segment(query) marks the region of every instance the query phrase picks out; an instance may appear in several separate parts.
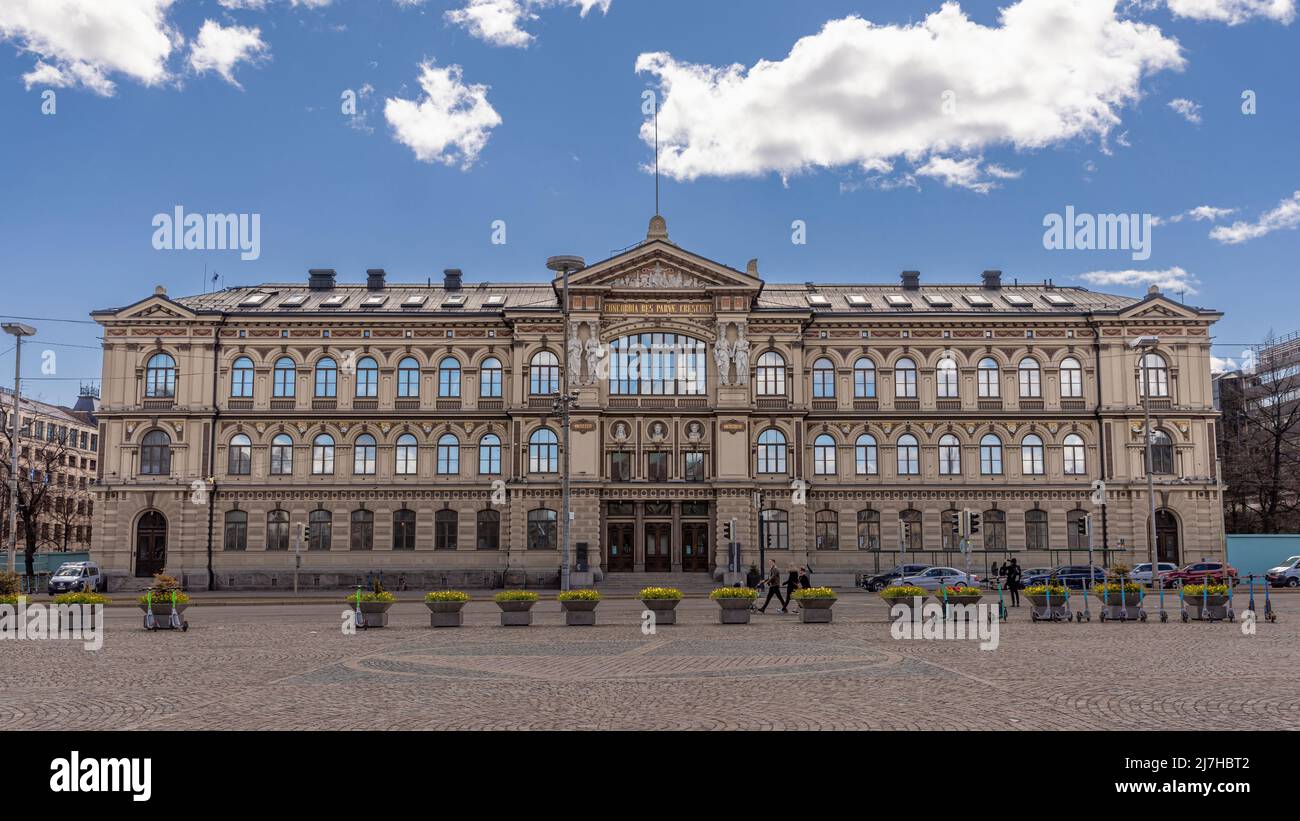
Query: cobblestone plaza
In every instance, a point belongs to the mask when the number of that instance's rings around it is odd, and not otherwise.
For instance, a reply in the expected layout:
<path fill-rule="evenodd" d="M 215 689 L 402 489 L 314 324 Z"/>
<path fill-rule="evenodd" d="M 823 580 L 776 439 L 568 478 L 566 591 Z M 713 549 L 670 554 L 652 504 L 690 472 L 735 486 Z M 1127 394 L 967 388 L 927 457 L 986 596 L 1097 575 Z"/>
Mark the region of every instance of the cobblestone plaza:
<path fill-rule="evenodd" d="M 565 627 L 558 603 L 544 595 L 531 628 L 500 628 L 497 607 L 489 601 L 471 601 L 461 629 L 432 630 L 423 604 L 405 599 L 393 607 L 388 629 L 342 633 L 342 604 L 205 606 L 201 599 L 189 611 L 190 631 L 146 633 L 136 608 L 109 608 L 103 649 L 90 653 L 72 641 L 9 641 L 0 646 L 6 676 L 0 695 L 0 729 L 1008 729 L 1300 729 L 1300 695 L 1295 689 L 1300 623 L 1291 613 L 1300 596 L 1274 596 L 1282 620 L 1244 636 L 1240 624 L 1179 622 L 1173 600 L 1171 623 L 1121 624 L 1087 624 L 1032 624 L 1027 607 L 1012 611 L 996 650 L 981 651 L 977 641 L 894 640 L 885 605 L 874 596 L 847 592 L 836 605 L 834 624 L 804 625 L 793 615 L 755 615 L 751 625 L 719 626 L 715 603 L 696 597 L 679 606 L 679 624 L 642 634 L 640 603 L 625 598 L 601 602 L 597 627 Z"/>

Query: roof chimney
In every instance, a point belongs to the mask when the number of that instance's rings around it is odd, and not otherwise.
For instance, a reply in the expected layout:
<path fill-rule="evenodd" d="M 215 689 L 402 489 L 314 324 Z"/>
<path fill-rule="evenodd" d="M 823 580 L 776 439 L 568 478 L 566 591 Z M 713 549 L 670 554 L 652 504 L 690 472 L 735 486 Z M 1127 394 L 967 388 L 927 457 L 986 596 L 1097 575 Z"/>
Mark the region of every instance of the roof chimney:
<path fill-rule="evenodd" d="M 383 290 L 385 286 L 385 269 L 377 268 L 375 269 L 367 269 L 367 289 L 371 291 L 376 291 Z"/>
<path fill-rule="evenodd" d="M 459 269 L 452 268 L 444 270 L 444 288 L 448 291 L 459 291 L 462 286 L 462 271 Z"/>
<path fill-rule="evenodd" d="M 919 271 L 905 271 L 901 272 L 902 288 L 908 291 L 917 291 L 920 287 L 919 277 L 921 276 Z"/>
<path fill-rule="evenodd" d="M 985 270 L 982 274 L 983 285 L 984 289 L 997 290 L 1001 288 L 1001 270 Z"/>
<path fill-rule="evenodd" d="M 332 290 L 335 286 L 336 273 L 334 269 L 309 269 L 309 288 L 312 290 Z"/>

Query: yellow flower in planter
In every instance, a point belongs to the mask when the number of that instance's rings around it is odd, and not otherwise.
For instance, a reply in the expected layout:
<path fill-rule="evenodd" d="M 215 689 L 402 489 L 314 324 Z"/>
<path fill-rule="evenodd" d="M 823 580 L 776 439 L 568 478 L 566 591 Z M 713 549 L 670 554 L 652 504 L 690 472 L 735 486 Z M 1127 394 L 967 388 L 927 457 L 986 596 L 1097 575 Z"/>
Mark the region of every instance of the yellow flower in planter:
<path fill-rule="evenodd" d="M 930 592 L 923 588 L 916 586 L 905 585 L 903 586 L 890 586 L 885 588 L 880 591 L 881 596 L 888 599 L 899 598 L 909 599 L 915 597 L 925 597 Z"/>
<path fill-rule="evenodd" d="M 561 602 L 574 601 L 601 601 L 601 595 L 598 591 L 589 589 L 583 589 L 581 590 L 573 590 L 561 592 L 557 596 L 557 600 Z"/>
<path fill-rule="evenodd" d="M 470 596 L 462 591 L 444 590 L 426 593 L 425 598 L 425 602 L 466 602 L 470 600 Z"/>
<path fill-rule="evenodd" d="M 740 587 L 724 587 L 713 590 L 710 594 L 710 598 L 715 600 L 722 599 L 755 599 L 757 596 L 757 592 L 754 588 Z"/>
<path fill-rule="evenodd" d="M 681 600 L 683 596 L 682 592 L 676 588 L 654 587 L 648 587 L 643 589 L 637 594 L 637 598 L 641 600 Z"/>
<path fill-rule="evenodd" d="M 493 597 L 494 601 L 499 602 L 522 601 L 528 601 L 535 602 L 539 600 L 539 595 L 531 591 L 513 590 L 497 592 Z"/>
<path fill-rule="evenodd" d="M 814 588 L 805 588 L 794 591 L 793 596 L 794 600 L 813 599 L 837 599 L 837 596 L 831 588 L 827 587 L 818 587 Z"/>

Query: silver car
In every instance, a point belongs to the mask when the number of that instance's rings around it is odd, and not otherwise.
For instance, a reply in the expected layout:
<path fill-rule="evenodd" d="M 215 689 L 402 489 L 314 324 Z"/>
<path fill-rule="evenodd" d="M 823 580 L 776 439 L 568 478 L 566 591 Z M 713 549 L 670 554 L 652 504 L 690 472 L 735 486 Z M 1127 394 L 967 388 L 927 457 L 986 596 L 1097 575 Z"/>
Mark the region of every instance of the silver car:
<path fill-rule="evenodd" d="M 938 590 L 941 586 L 960 585 L 976 586 L 980 578 L 973 574 L 969 574 L 951 567 L 931 567 L 918 574 L 904 577 L 893 582 L 890 586 L 914 586 L 929 590 Z"/>
<path fill-rule="evenodd" d="M 1294 588 L 1300 586 L 1300 556 L 1291 556 L 1283 564 L 1268 570 L 1265 575 L 1268 584 L 1273 587 L 1289 587 Z"/>
<path fill-rule="evenodd" d="M 1141 585 L 1150 586 L 1152 583 L 1151 564 L 1149 562 L 1135 565 L 1129 575 L 1130 580 Z M 1159 576 L 1164 576 L 1178 569 L 1178 567 L 1175 563 L 1167 562 L 1157 562 L 1157 572 Z"/>

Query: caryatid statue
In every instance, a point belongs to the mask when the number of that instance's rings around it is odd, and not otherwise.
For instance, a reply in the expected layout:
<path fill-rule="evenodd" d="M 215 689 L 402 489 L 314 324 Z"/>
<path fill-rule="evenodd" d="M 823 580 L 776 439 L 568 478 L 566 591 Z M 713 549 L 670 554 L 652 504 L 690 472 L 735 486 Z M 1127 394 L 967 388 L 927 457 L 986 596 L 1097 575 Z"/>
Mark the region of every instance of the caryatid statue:
<path fill-rule="evenodd" d="M 714 350 L 714 357 L 718 369 L 720 385 L 746 385 L 748 381 L 749 357 L 749 341 L 744 337 L 744 323 L 728 322 L 718 322 L 718 336 Z"/>
<path fill-rule="evenodd" d="M 600 375 L 600 361 L 606 353 L 598 338 L 598 324 L 594 321 L 576 321 L 571 323 L 567 354 L 568 358 L 568 369 L 572 384 L 576 387 L 588 386 L 596 383 Z"/>

